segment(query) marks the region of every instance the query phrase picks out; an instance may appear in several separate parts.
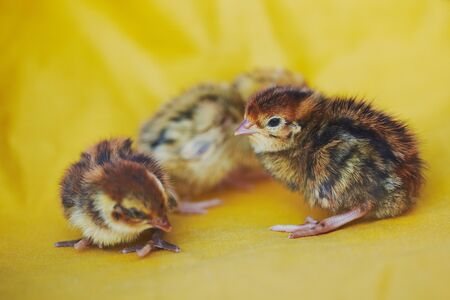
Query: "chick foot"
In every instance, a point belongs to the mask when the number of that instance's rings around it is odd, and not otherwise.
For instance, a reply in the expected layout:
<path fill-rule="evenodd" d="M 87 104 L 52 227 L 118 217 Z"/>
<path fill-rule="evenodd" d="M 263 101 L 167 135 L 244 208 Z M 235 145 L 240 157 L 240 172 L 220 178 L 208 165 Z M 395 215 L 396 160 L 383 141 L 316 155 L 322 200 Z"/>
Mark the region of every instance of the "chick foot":
<path fill-rule="evenodd" d="M 357 208 L 346 213 L 330 217 L 323 220 L 319 222 L 311 217 L 307 217 L 304 224 L 298 225 L 276 225 L 270 228 L 273 231 L 283 232 L 287 232 L 291 233 L 288 238 L 295 238 L 311 236 L 327 233 L 333 231 L 346 224 L 357 219 L 361 218 L 367 214 L 370 210 L 370 208 Z"/>
<path fill-rule="evenodd" d="M 82 250 L 88 248 L 91 244 L 91 242 L 87 239 L 80 239 L 76 240 L 73 240 L 56 242 L 54 245 L 56 247 L 72 247 L 77 250 Z"/>
<path fill-rule="evenodd" d="M 222 201 L 219 199 L 210 199 L 212 200 L 199 201 L 195 202 L 185 201 L 180 201 L 177 208 L 176 207 L 176 212 L 182 214 L 204 214 L 207 212 L 207 208 L 217 206 L 222 204 Z"/>
<path fill-rule="evenodd" d="M 124 255 L 125 254 L 136 252 L 137 256 L 143 257 L 150 253 L 153 250 L 159 249 L 171 251 L 176 253 L 180 252 L 180 248 L 177 246 L 166 241 L 162 239 L 162 233 L 158 232 L 153 235 L 152 240 L 148 241 L 145 245 L 138 245 L 131 247 L 125 248 L 121 251 Z"/>

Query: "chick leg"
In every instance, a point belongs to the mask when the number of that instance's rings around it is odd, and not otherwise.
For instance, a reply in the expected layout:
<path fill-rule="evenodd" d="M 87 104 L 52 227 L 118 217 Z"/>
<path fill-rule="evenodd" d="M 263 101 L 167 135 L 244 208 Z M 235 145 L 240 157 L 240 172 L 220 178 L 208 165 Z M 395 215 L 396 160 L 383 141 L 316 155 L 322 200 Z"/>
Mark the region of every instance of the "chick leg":
<path fill-rule="evenodd" d="M 370 208 L 364 208 L 360 207 L 352 210 L 346 213 L 330 217 L 323 220 L 319 222 L 315 220 L 310 217 L 307 217 L 306 222 L 301 225 L 277 225 L 272 227 L 271 230 L 275 231 L 290 232 L 289 238 L 295 238 L 318 235 L 330 232 L 350 222 L 363 217 L 370 211 Z"/>
<path fill-rule="evenodd" d="M 79 239 L 77 240 L 61 241 L 54 244 L 56 248 L 57 247 L 72 247 L 76 249 L 77 250 L 82 250 L 88 247 L 92 243 L 87 239 Z"/>
<path fill-rule="evenodd" d="M 212 200 L 199 201 L 195 202 L 185 201 L 180 201 L 175 211 L 178 213 L 183 214 L 204 214 L 207 212 L 207 208 L 213 207 L 222 204 L 222 201 L 219 199 L 210 199 Z"/>
<path fill-rule="evenodd" d="M 135 252 L 138 256 L 143 257 L 150 253 L 152 250 L 156 250 L 158 249 L 171 251 L 176 253 L 180 252 L 180 248 L 179 247 L 164 240 L 160 240 L 156 241 L 155 240 L 151 240 L 146 243 L 147 244 L 142 245 L 138 245 L 122 249 L 121 253 L 126 254 Z"/>

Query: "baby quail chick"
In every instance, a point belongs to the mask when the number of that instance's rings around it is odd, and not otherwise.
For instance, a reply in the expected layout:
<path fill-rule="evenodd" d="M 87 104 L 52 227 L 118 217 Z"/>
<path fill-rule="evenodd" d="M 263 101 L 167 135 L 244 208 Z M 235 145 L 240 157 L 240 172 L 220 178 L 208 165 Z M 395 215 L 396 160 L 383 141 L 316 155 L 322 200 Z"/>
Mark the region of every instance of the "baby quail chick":
<path fill-rule="evenodd" d="M 246 138 L 233 138 L 233 132 L 244 116 L 245 102 L 248 95 L 261 89 L 276 84 L 292 83 L 301 85 L 305 83 L 300 76 L 283 70 L 258 70 L 238 77 L 232 85 L 208 83 L 195 86 L 166 105 L 149 120 L 141 129 L 138 145 L 139 149 L 144 152 L 152 152 L 168 172 L 174 183 L 175 189 L 181 199 L 191 199 L 211 190 L 225 182 L 239 185 L 240 179 L 251 179 L 261 174 L 261 168 Z M 192 213 L 201 213 L 205 210 L 194 207 L 196 203 L 192 203 L 186 210 L 190 209 Z M 220 202 L 216 199 L 206 203 L 214 205 Z M 246 177 L 241 175 L 245 173 Z"/>
<path fill-rule="evenodd" d="M 374 109 L 367 102 L 350 99 L 331 99 L 307 89 L 276 87 L 263 91 L 256 95 L 248 102 L 244 121 L 236 131 L 235 135 L 248 135 L 254 150 L 268 172 L 292 190 L 302 192 L 306 201 L 312 206 L 318 206 L 338 214 L 319 222 L 308 216 L 303 225 L 278 225 L 270 228 L 275 231 L 290 232 L 290 238 L 295 238 L 326 233 L 336 229 L 356 219 L 366 216 L 377 218 L 385 218 L 397 216 L 408 210 L 415 202 L 423 181 L 422 173 L 423 163 L 419 156 L 416 139 L 406 125 L 384 113 Z"/>
<path fill-rule="evenodd" d="M 231 133 L 235 124 L 239 122 L 243 113 L 243 105 L 237 94 L 226 84 L 201 84 L 191 89 L 168 103 L 145 124 L 140 133 L 138 144 L 139 150 L 146 152 L 152 152 L 168 172 L 173 181 L 176 192 L 183 199 L 190 199 L 212 188 L 222 181 L 234 167 L 232 163 L 251 151 L 249 144 L 242 139 L 234 140 Z M 250 160 L 257 162 L 250 154 Z"/>
<path fill-rule="evenodd" d="M 151 156 L 135 152 L 131 149 L 132 141 L 128 139 L 112 139 L 103 141 L 81 154 L 80 160 L 71 166 L 67 171 L 61 183 L 61 198 L 65 215 L 71 224 L 82 231 L 83 239 L 56 243 L 57 247 L 73 247 L 80 250 L 91 244 L 101 247 L 134 241 L 146 230 L 152 228 L 156 229 L 150 241 L 142 247 L 127 248 L 122 251 L 126 253 L 136 251 L 139 256 L 144 256 L 155 248 L 161 248 L 178 252 L 179 248 L 161 239 L 161 230 L 167 232 L 172 229 L 167 217 L 168 211 L 175 207 L 177 203 L 168 178 L 156 161 Z"/>

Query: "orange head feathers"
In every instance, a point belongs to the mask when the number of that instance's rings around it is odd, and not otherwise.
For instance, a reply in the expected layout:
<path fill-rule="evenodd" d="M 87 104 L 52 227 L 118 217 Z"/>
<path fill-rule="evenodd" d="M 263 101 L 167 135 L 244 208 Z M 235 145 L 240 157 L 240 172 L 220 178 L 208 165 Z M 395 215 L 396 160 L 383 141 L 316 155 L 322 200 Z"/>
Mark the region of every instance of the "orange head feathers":
<path fill-rule="evenodd" d="M 251 135 L 252 144 L 256 152 L 260 152 L 264 147 L 264 151 L 276 151 L 285 149 L 290 147 L 295 137 L 301 131 L 303 122 L 306 122 L 312 113 L 316 108 L 320 100 L 317 98 L 312 90 L 305 88 L 300 89 L 292 87 L 272 87 L 254 95 L 249 101 L 246 108 L 245 118 L 238 129 L 235 131 L 235 135 Z"/>

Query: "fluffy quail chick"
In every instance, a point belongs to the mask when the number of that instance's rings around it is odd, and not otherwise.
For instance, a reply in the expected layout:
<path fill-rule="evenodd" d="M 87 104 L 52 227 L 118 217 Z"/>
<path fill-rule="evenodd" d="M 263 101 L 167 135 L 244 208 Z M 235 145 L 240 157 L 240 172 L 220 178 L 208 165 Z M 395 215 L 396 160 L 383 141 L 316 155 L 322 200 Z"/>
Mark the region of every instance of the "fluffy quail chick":
<path fill-rule="evenodd" d="M 140 151 L 154 153 L 155 157 L 160 161 L 173 180 L 176 191 L 181 199 L 190 200 L 225 183 L 237 186 L 245 186 L 245 181 L 261 177 L 262 170 L 246 138 L 233 138 L 233 131 L 243 118 L 246 98 L 252 93 L 277 83 L 284 84 L 303 85 L 304 81 L 300 75 L 281 70 L 257 70 L 240 76 L 230 85 L 225 83 L 219 84 L 209 83 L 201 84 L 190 89 L 167 104 L 158 112 L 141 128 L 138 145 Z M 198 209 L 194 207 L 191 213 L 202 213 L 204 209 Z M 219 200 L 215 199 L 208 202 L 212 205 L 219 204 Z"/>
<path fill-rule="evenodd" d="M 350 99 L 331 99 L 307 89 L 275 87 L 261 92 L 255 96 L 248 102 L 244 121 L 236 131 L 235 135 L 248 135 L 254 150 L 268 172 L 292 190 L 302 192 L 306 201 L 312 206 L 317 206 L 332 211 L 336 215 L 319 222 L 308 216 L 303 225 L 278 225 L 270 228 L 275 231 L 290 232 L 290 238 L 295 238 L 326 233 L 336 229 L 356 219 L 364 217 L 385 218 L 397 216 L 408 210 L 415 202 L 423 181 L 422 173 L 423 163 L 419 156 L 416 139 L 406 125 L 384 113 L 374 109 L 367 102 Z"/>
<path fill-rule="evenodd" d="M 71 166 L 67 171 L 61 183 L 61 198 L 65 215 L 71 224 L 82 231 L 83 239 L 56 243 L 56 247 L 73 247 L 77 249 L 82 249 L 93 243 L 99 247 L 110 246 L 135 241 L 146 229 L 155 228 L 151 240 L 142 247 L 138 246 L 124 249 L 122 253 L 135 252 L 140 256 L 144 256 L 156 247 L 177 252 L 179 248 L 161 239 L 162 231 L 168 232 L 172 229 L 167 217 L 168 211 L 176 206 L 177 202 L 167 177 L 156 161 L 151 156 L 135 152 L 131 149 L 132 141 L 128 139 L 112 139 L 103 141 L 81 154 L 80 160 Z"/>

